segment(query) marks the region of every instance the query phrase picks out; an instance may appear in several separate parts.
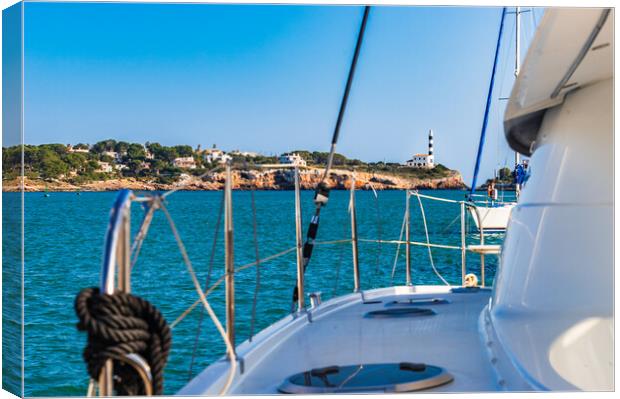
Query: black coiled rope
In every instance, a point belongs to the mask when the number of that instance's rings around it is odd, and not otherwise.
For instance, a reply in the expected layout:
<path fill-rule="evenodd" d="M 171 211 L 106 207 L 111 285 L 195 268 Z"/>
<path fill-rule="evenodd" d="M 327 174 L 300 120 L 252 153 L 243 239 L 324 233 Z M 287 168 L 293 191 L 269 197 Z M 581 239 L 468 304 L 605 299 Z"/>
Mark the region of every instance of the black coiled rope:
<path fill-rule="evenodd" d="M 83 354 L 90 377 L 97 380 L 107 359 L 114 359 L 114 389 L 117 395 L 145 395 L 144 386 L 135 370 L 129 365 L 117 359 L 132 353 L 139 355 L 150 365 L 154 395 L 163 395 L 163 373 L 171 346 L 171 331 L 161 313 L 147 301 L 127 293 L 118 292 L 113 295 L 101 294 L 98 288 L 86 288 L 77 295 L 75 302 L 75 310 L 79 319 L 78 330 L 88 332 L 88 342 Z"/>

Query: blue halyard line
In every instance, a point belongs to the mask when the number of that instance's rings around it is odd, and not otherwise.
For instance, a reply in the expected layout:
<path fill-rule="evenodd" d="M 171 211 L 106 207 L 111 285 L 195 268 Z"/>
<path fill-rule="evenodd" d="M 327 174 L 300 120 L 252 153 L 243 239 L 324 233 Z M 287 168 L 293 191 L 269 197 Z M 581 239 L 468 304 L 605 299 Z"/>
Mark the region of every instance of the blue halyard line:
<path fill-rule="evenodd" d="M 491 78 L 487 98 L 485 111 L 481 133 L 476 161 L 470 193 L 470 197 L 476 190 L 477 176 L 479 172 L 480 164 L 485 137 L 491 103 L 494 82 L 498 59 L 499 52 L 506 11 L 506 6 L 502 10 L 499 32 L 495 53 Z"/>

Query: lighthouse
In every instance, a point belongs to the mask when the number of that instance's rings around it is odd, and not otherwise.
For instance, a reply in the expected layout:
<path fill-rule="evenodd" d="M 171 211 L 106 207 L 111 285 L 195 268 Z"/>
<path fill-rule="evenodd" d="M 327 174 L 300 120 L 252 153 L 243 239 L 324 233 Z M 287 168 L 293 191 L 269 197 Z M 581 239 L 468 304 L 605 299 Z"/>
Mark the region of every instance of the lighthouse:
<path fill-rule="evenodd" d="M 427 167 L 431 167 L 430 168 L 434 167 L 433 143 L 433 130 L 429 128 L 429 134 L 428 141 L 429 139 L 428 148 L 428 158 Z"/>
<path fill-rule="evenodd" d="M 428 154 L 414 154 L 411 159 L 406 161 L 404 165 L 415 168 L 434 168 L 435 165 L 434 160 L 433 135 L 433 131 L 431 128 L 428 133 Z"/>

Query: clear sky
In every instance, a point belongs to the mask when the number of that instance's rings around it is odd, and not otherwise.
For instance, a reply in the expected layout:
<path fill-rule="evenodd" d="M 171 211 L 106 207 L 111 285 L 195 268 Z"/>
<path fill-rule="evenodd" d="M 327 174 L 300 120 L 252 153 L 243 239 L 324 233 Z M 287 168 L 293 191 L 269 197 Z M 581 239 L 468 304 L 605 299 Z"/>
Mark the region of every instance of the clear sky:
<path fill-rule="evenodd" d="M 25 140 L 28 144 L 94 142 L 108 138 L 137 142 L 156 141 L 165 145 L 190 144 L 275 154 L 296 149 L 327 151 L 338 110 L 363 11 L 361 7 L 313 6 L 248 6 L 193 4 L 73 4 L 32 2 L 25 5 Z M 405 162 L 415 152 L 426 152 L 428 128 L 434 129 L 436 161 L 461 171 L 467 180 L 471 179 L 501 14 L 501 8 L 387 7 L 372 8 L 337 152 L 367 161 Z M 489 177 L 496 166 L 512 166 L 512 155 L 505 143 L 501 126 L 504 103 L 497 98 L 510 95 L 514 62 L 514 16 L 508 14 L 481 176 Z M 523 55 L 543 11 L 523 15 Z"/>

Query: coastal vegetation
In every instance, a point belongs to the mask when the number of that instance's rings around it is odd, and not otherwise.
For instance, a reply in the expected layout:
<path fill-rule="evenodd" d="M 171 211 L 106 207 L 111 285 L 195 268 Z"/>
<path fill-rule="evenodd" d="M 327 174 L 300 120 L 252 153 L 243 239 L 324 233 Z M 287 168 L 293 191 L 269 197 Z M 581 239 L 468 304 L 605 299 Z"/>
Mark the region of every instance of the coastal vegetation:
<path fill-rule="evenodd" d="M 133 143 L 108 139 L 91 145 L 80 143 L 74 145 L 54 144 L 29 145 L 6 147 L 2 149 L 3 181 L 16 180 L 22 174 L 22 148 L 23 150 L 23 172 L 25 177 L 31 181 L 54 182 L 65 182 L 69 184 L 79 186 L 90 182 L 116 180 L 128 178 L 160 184 L 172 184 L 184 178 L 201 176 L 208 172 L 218 173 L 223 170 L 225 162 L 230 161 L 236 169 L 260 171 L 266 167 L 277 168 L 281 160 L 276 156 L 268 156 L 251 152 L 232 151 L 228 152 L 217 149 L 215 145 L 208 149 L 194 148 L 188 145 L 165 146 L 158 143 Z M 414 179 L 418 180 L 447 178 L 457 173 L 440 164 L 431 169 L 407 167 L 397 163 L 375 162 L 364 162 L 358 159 L 350 159 L 341 154 L 335 154 L 333 165 L 336 169 L 391 176 L 406 179 Z M 307 164 L 306 169 L 325 168 L 329 153 L 325 152 L 295 150 Z"/>
<path fill-rule="evenodd" d="M 493 179 L 487 179 L 485 183 L 483 183 L 478 189 L 484 189 L 493 181 L 495 182 L 496 186 L 500 186 L 506 189 L 514 189 L 514 181 L 513 172 L 509 167 L 504 167 L 498 170 L 497 176 Z"/>

